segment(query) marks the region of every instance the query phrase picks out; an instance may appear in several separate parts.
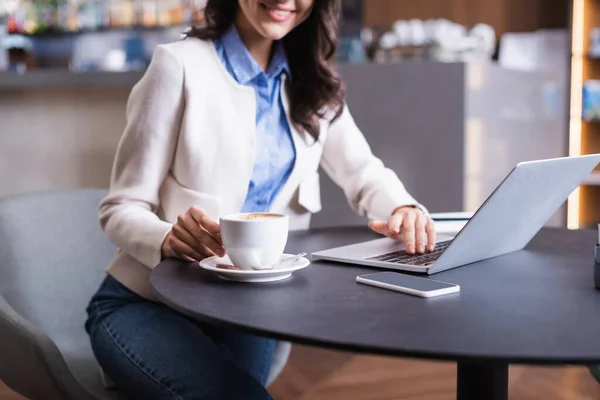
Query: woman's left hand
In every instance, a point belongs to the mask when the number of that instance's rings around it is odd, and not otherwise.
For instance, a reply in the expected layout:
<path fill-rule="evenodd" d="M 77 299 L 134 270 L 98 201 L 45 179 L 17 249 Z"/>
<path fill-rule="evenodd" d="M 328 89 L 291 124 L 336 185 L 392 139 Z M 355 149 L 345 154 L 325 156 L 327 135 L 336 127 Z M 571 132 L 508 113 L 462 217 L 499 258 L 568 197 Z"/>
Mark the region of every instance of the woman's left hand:
<path fill-rule="evenodd" d="M 425 244 L 428 251 L 433 251 L 435 247 L 436 235 L 434 221 L 423 213 L 420 209 L 411 207 L 402 207 L 397 209 L 388 221 L 373 221 L 369 224 L 370 228 L 379 233 L 395 240 L 403 240 L 408 254 L 421 254 L 425 252 Z"/>

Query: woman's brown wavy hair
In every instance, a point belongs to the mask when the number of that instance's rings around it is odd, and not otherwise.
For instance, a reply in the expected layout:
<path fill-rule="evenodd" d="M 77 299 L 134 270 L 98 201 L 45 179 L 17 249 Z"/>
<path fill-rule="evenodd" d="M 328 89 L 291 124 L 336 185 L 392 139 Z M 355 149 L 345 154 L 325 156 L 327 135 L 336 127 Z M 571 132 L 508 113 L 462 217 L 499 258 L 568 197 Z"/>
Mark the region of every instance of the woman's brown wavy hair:
<path fill-rule="evenodd" d="M 290 118 L 296 129 L 309 133 L 316 141 L 319 136 L 319 119 L 328 118 L 332 122 L 340 116 L 343 110 L 345 99 L 345 90 L 341 79 L 333 65 L 338 39 L 338 25 L 341 9 L 341 0 L 315 0 L 310 16 L 282 39 L 292 76 L 288 81 L 286 89 L 290 100 Z M 235 21 L 238 8 L 238 0 L 208 0 L 205 10 L 205 25 L 195 27 L 186 35 L 204 40 L 213 40 L 222 36 Z"/>

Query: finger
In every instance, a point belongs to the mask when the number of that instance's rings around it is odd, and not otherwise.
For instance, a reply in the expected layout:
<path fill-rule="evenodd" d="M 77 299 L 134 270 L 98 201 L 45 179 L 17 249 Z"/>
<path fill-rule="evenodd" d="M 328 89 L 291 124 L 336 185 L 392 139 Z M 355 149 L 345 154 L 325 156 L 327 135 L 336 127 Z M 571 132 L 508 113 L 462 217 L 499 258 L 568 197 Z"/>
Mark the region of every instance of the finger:
<path fill-rule="evenodd" d="M 428 243 L 427 247 L 429 251 L 433 251 L 435 249 L 436 241 L 436 236 L 435 223 L 433 219 L 428 217 L 428 220 L 425 227 L 426 233 L 427 233 Z"/>
<path fill-rule="evenodd" d="M 402 230 L 406 247 L 407 254 L 415 254 L 415 223 L 416 217 L 415 213 L 407 213 L 404 217 L 403 221 Z"/>
<path fill-rule="evenodd" d="M 219 224 L 215 221 L 211 219 L 209 215 L 202 209 L 194 206 L 190 208 L 189 213 L 195 221 L 213 237 L 217 241 L 221 244 L 220 228 Z"/>
<path fill-rule="evenodd" d="M 206 255 L 197 250 L 193 248 L 183 241 L 174 235 L 170 238 L 169 245 L 172 251 L 178 258 L 183 259 L 187 261 L 199 261 L 207 257 Z"/>
<path fill-rule="evenodd" d="M 392 235 L 397 235 L 400 233 L 404 217 L 404 213 L 397 213 L 391 216 L 389 220 L 389 230 Z"/>
<path fill-rule="evenodd" d="M 182 240 L 195 249 L 201 244 L 209 248 L 213 253 L 223 257 L 225 254 L 225 250 L 220 242 L 212 236 L 201 226 L 193 219 L 191 215 L 186 213 L 178 217 L 178 223 L 173 227 L 182 227 L 176 231 L 176 232 Z"/>
<path fill-rule="evenodd" d="M 372 221 L 369 225 L 371 229 L 380 234 L 386 236 L 391 239 L 398 241 L 403 241 L 403 235 L 402 231 L 397 234 L 392 234 L 389 229 L 389 222 L 385 221 Z"/>
<path fill-rule="evenodd" d="M 372 221 L 369 223 L 369 227 L 376 232 L 383 235 L 388 236 L 390 232 L 389 231 L 389 225 L 387 221 L 375 220 L 377 221 Z"/>
<path fill-rule="evenodd" d="M 217 242 L 205 231 L 203 229 L 199 229 L 198 233 L 194 235 L 187 229 L 185 225 L 179 223 L 174 225 L 172 229 L 174 236 L 203 256 L 203 258 L 209 257 L 215 255 L 222 257 L 225 255 L 225 249 Z M 194 220 L 191 224 L 193 229 L 197 228 L 197 225 Z"/>
<path fill-rule="evenodd" d="M 201 244 L 211 250 L 212 252 L 220 257 L 224 257 L 226 253 L 224 248 L 222 244 L 217 241 L 216 239 L 206 232 L 205 234 L 201 236 L 200 241 Z"/>
<path fill-rule="evenodd" d="M 415 223 L 415 230 L 416 252 L 422 255 L 425 251 L 426 235 L 425 228 L 426 222 L 426 218 L 424 214 L 418 213 Z"/>

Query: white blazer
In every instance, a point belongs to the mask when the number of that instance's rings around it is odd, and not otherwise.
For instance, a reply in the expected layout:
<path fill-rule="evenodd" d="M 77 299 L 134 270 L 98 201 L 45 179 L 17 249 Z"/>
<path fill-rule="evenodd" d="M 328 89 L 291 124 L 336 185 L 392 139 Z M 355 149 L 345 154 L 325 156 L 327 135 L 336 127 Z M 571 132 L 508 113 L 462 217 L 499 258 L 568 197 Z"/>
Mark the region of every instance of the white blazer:
<path fill-rule="evenodd" d="M 127 287 L 142 296 L 153 300 L 150 284 L 150 271 L 161 261 L 161 244 L 178 216 L 193 205 L 201 207 L 216 221 L 221 215 L 239 212 L 245 200 L 254 164 L 255 146 L 255 95 L 252 88 L 238 84 L 223 66 L 212 43 L 196 39 L 188 39 L 171 44 L 158 46 L 148 70 L 132 91 L 127 108 L 127 125 L 118 147 L 113 167 L 109 195 L 101 202 L 99 215 L 102 228 L 119 250 L 107 271 Z M 388 169 L 374 156 L 346 106 L 341 117 L 332 124 L 321 120 L 320 140 L 316 142 L 308 135 L 291 128 L 297 155 L 292 173 L 273 204 L 271 211 L 290 214 L 290 229 L 308 229 L 311 214 L 321 210 L 319 166 L 343 189 L 350 205 L 355 211 L 370 218 L 387 219 L 395 208 L 404 205 L 420 205 L 407 191 L 394 172 Z M 284 108 L 289 111 L 287 93 L 282 89 Z"/>

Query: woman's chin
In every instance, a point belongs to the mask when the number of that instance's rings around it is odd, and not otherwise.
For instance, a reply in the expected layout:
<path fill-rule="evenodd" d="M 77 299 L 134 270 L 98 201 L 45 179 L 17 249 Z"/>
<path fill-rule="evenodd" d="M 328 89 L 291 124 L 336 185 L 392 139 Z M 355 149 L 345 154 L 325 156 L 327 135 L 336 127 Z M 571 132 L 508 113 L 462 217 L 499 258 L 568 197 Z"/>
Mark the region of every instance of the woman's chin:
<path fill-rule="evenodd" d="M 279 24 L 266 24 L 260 27 L 260 31 L 261 35 L 266 38 L 273 41 L 280 40 L 286 36 L 290 31 L 290 29 L 286 27 Z"/>

